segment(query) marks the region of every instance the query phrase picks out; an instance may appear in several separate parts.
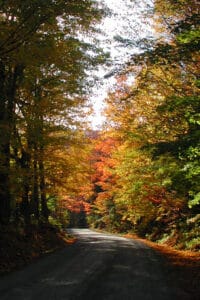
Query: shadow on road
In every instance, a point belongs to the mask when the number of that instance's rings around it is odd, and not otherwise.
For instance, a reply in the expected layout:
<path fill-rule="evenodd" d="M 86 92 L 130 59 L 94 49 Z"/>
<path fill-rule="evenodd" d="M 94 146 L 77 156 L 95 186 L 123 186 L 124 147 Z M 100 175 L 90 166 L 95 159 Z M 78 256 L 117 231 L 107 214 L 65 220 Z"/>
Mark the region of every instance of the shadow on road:
<path fill-rule="evenodd" d="M 65 300 L 69 299 L 104 300 L 123 300 L 127 299 L 142 300 L 190 300 L 189 295 L 186 294 L 167 277 L 167 266 L 163 257 L 141 242 L 109 234 L 98 233 L 87 229 L 71 229 L 67 231 L 78 238 L 75 244 L 67 246 L 66 248 L 46 257 L 22 270 L 9 275 L 0 280 L 0 290 L 1 300 L 47 300 Z"/>

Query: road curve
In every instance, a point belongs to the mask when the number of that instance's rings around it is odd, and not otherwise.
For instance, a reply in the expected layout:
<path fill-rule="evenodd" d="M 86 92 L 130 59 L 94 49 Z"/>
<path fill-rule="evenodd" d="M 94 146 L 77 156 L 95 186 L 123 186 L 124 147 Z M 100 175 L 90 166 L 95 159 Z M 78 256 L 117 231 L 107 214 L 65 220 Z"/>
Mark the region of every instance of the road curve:
<path fill-rule="evenodd" d="M 43 258 L 21 270 L 0 278 L 0 300 L 7 300 L 77 300 L 99 300 L 124 300 L 128 299 L 139 300 L 189 300 L 190 296 L 171 282 L 167 275 L 167 266 L 163 258 L 157 253 L 141 242 L 109 234 L 104 234 L 95 232 L 88 229 L 71 229 L 70 232 L 78 238 L 76 243 Z"/>

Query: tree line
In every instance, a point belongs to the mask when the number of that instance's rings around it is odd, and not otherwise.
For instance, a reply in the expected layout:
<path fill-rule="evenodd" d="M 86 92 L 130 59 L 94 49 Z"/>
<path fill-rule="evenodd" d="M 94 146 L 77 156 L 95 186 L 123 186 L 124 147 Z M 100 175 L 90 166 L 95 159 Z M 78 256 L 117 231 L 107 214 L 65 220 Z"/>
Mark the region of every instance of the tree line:
<path fill-rule="evenodd" d="M 166 241 L 172 245 L 177 245 L 181 248 L 199 249 L 200 197 L 200 116 L 199 75 L 199 7 L 196 0 L 186 1 L 155 0 L 154 24 L 158 39 L 147 49 L 139 54 L 132 57 L 124 71 L 118 75 L 115 91 L 110 93 L 107 99 L 107 107 L 105 112 L 107 119 L 105 130 L 97 139 L 94 149 L 93 165 L 95 172 L 93 179 L 93 194 L 91 198 L 92 214 L 88 217 L 93 226 L 122 232 L 131 231 L 153 240 Z M 126 84 L 130 72 L 135 74 L 134 82 L 130 85 Z"/>
<path fill-rule="evenodd" d="M 0 225 L 24 223 L 27 228 L 33 222 L 46 222 L 49 216 L 48 199 L 55 196 L 66 184 L 66 178 L 75 173 L 75 168 L 70 160 L 77 156 L 77 144 L 82 142 L 80 120 L 86 106 L 87 95 L 91 84 L 85 72 L 103 60 L 102 51 L 91 42 L 85 42 L 83 36 L 94 31 L 95 22 L 99 22 L 104 12 L 98 7 L 98 3 L 89 0 L 83 1 L 55 1 L 51 0 L 45 1 L 38 0 L 32 1 L 0 1 Z M 66 153 L 62 158 L 60 152 Z"/>

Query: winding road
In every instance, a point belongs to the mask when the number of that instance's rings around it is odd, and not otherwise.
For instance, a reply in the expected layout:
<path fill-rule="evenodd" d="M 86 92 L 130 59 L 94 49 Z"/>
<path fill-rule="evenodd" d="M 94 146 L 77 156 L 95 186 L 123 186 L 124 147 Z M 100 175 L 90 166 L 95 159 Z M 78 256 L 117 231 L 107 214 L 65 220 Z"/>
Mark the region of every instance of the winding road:
<path fill-rule="evenodd" d="M 86 229 L 71 229 L 69 232 L 77 237 L 76 243 L 54 253 L 42 258 L 26 267 L 22 270 L 14 272 L 0 279 L 0 300 L 57 300 L 78 299 L 95 300 L 99 299 L 126 300 L 176 300 L 191 299 L 188 295 L 173 282 L 168 277 L 167 266 L 163 257 L 140 241 L 129 239 L 114 235 L 99 233 Z"/>

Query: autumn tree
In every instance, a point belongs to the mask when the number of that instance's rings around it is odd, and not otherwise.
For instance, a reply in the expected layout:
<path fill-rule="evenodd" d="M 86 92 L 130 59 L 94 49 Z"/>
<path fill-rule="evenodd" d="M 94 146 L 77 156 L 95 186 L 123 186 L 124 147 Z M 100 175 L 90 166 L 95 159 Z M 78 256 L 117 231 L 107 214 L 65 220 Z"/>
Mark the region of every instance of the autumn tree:
<path fill-rule="evenodd" d="M 107 99 L 107 109 L 106 113 L 111 126 L 115 131 L 117 136 L 120 136 L 121 142 L 117 155 L 119 163 L 115 167 L 115 172 L 117 176 L 115 199 L 116 206 L 123 218 L 131 222 L 134 229 L 142 235 L 148 234 L 153 238 L 161 238 L 166 236 L 176 242 L 182 239 L 187 248 L 198 243 L 199 190 L 199 117 L 198 50 L 199 40 L 198 7 L 196 1 L 155 1 L 155 27 L 159 34 L 159 39 L 150 49 L 146 49 L 138 55 L 133 56 L 124 74 L 128 75 L 128 71 L 135 72 L 135 78 L 132 85 L 127 86 L 125 77 L 119 74 L 116 89 Z"/>
<path fill-rule="evenodd" d="M 8 223 L 11 216 L 11 212 L 15 211 L 16 201 L 20 203 L 25 222 L 29 225 L 32 209 L 37 220 L 39 216 L 39 207 L 42 206 L 42 216 L 47 220 L 48 214 L 45 191 L 45 158 L 47 146 L 51 141 L 53 132 L 77 126 L 78 122 L 72 121 L 79 106 L 86 99 L 83 95 L 88 91 L 85 87 L 86 78 L 85 69 L 102 61 L 102 54 L 99 50 L 97 55 L 92 55 L 95 47 L 82 39 L 81 33 L 87 32 L 93 28 L 92 24 L 99 20 L 103 11 L 98 9 L 98 5 L 90 1 L 50 1 L 46 2 L 42 1 L 14 1 L 3 1 L 0 5 L 0 25 L 1 29 L 0 38 L 0 84 L 1 90 L 0 95 L 1 99 L 0 134 L 1 139 L 0 146 L 0 185 L 0 220 L 1 224 Z"/>
<path fill-rule="evenodd" d="M 114 137 L 110 136 L 105 133 L 99 132 L 96 136 L 91 139 L 93 146 L 90 159 L 91 169 L 91 191 L 90 196 L 87 200 L 91 206 L 91 210 L 88 219 L 90 225 L 96 227 L 117 228 L 119 222 L 115 208 L 114 197 L 115 190 L 113 188 L 115 185 L 116 180 L 113 171 L 116 163 L 115 158 L 111 155 L 115 152 L 118 145 L 118 140 Z"/>

